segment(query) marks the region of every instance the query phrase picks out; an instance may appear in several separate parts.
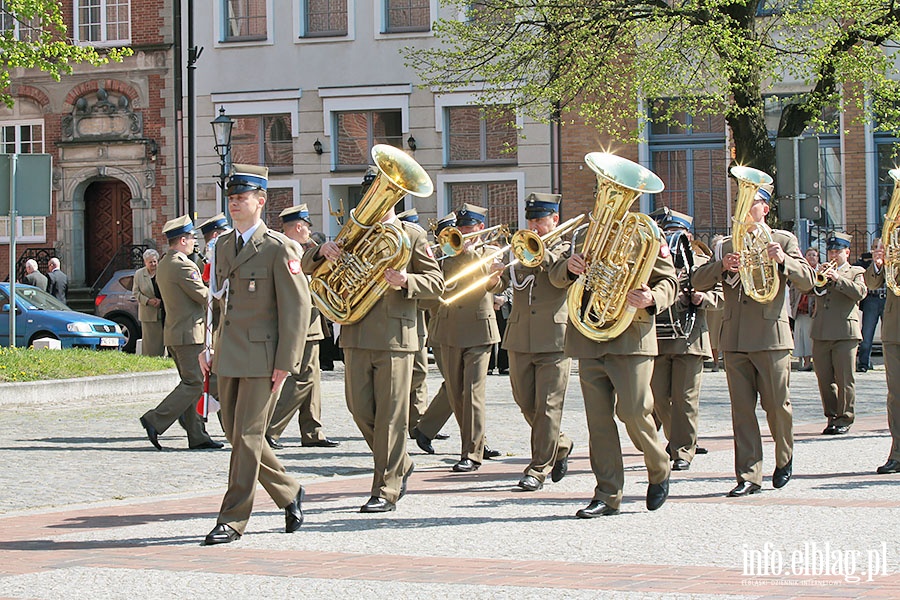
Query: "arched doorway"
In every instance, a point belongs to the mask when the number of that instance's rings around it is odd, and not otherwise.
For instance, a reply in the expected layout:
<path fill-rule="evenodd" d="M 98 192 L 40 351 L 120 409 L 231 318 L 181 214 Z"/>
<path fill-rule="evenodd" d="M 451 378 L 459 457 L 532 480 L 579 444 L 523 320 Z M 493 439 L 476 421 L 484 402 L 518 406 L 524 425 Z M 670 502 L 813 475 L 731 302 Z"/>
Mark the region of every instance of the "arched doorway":
<path fill-rule="evenodd" d="M 84 193 L 85 217 L 85 254 L 86 284 L 93 284 L 122 245 L 131 245 L 133 241 L 132 210 L 130 204 L 132 196 L 127 184 L 117 180 L 91 182 Z"/>

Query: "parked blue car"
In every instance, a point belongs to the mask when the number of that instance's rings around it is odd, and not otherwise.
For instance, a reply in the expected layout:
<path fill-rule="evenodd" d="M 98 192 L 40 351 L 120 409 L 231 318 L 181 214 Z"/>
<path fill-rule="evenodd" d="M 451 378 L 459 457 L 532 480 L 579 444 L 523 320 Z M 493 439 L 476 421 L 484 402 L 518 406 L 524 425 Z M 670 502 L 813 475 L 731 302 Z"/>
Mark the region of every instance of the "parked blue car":
<path fill-rule="evenodd" d="M 30 285 L 16 284 L 15 288 L 16 322 L 16 347 L 30 347 L 38 338 L 51 338 L 60 340 L 62 348 L 121 349 L 127 341 L 116 323 L 91 315 L 74 311 L 49 294 Z M 9 283 L 0 283 L 0 346 L 9 347 Z"/>

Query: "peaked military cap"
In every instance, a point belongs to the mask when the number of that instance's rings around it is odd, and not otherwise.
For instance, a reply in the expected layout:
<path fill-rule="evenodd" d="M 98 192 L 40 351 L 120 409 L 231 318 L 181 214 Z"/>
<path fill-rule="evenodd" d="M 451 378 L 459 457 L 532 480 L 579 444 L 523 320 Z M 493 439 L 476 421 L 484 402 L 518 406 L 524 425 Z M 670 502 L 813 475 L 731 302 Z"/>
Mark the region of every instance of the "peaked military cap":
<path fill-rule="evenodd" d="M 176 238 L 183 235 L 190 234 L 193 230 L 193 224 L 189 216 L 184 215 L 168 221 L 167 221 L 163 228 L 163 232 L 169 240 Z"/>
<path fill-rule="evenodd" d="M 418 224 L 419 220 L 417 211 L 414 207 L 397 215 L 400 220 Z"/>
<path fill-rule="evenodd" d="M 456 222 L 457 226 L 468 226 L 475 225 L 486 222 L 488 210 L 471 204 L 465 203 L 456 213 Z"/>
<path fill-rule="evenodd" d="M 835 231 L 828 237 L 826 247 L 829 250 L 843 249 L 851 247 L 852 238 L 853 237 L 845 233 Z"/>
<path fill-rule="evenodd" d="M 288 207 L 282 211 L 279 215 L 283 223 L 287 223 L 299 220 L 303 220 L 312 226 L 312 223 L 307 204 L 300 204 L 300 205 Z"/>
<path fill-rule="evenodd" d="M 232 173 L 226 187 L 226 196 L 239 194 L 250 191 L 267 189 L 268 173 L 268 168 L 260 166 L 243 164 L 234 164 Z"/>
<path fill-rule="evenodd" d="M 199 227 L 202 234 L 206 235 L 216 230 L 222 229 L 223 230 L 228 229 L 228 221 L 223 213 L 219 213 L 219 214 L 203 222 Z"/>

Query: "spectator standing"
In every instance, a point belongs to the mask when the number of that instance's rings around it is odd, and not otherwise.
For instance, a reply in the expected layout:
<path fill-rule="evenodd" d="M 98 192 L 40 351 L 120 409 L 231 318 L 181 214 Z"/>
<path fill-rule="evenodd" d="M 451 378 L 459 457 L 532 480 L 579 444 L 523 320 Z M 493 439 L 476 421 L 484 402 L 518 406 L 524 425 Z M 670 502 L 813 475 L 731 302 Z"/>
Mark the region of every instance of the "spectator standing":
<path fill-rule="evenodd" d="M 60 270 L 60 262 L 58 258 L 54 257 L 49 260 L 48 266 L 49 270 L 47 277 L 49 281 L 47 291 L 61 302 L 67 305 L 68 278 L 66 274 Z"/>
<path fill-rule="evenodd" d="M 33 259 L 28 259 L 25 264 L 26 275 L 22 278 L 22 283 L 34 286 L 43 291 L 47 291 L 48 284 L 48 280 L 46 276 L 38 270 L 37 262 Z"/>

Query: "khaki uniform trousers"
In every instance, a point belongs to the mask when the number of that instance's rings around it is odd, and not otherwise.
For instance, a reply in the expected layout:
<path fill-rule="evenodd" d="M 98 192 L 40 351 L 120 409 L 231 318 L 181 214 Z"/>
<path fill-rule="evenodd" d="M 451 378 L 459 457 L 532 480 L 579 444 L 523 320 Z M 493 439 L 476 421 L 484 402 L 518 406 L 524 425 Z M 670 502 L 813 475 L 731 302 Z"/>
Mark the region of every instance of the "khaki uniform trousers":
<path fill-rule="evenodd" d="M 819 340 L 813 339 L 813 361 L 824 412 L 829 425 L 842 426 L 850 426 L 854 421 L 855 391 L 855 369 L 858 340 Z"/>
<path fill-rule="evenodd" d="M 488 365 L 491 356 L 492 344 L 486 344 L 467 348 L 444 346 L 441 351 L 448 396 L 450 404 L 460 429 L 461 445 L 460 460 L 468 459 L 478 464 L 482 464 L 485 441 L 486 405 L 486 384 Z"/>
<path fill-rule="evenodd" d="M 885 364 L 888 393 L 887 398 L 887 414 L 889 430 L 892 437 L 892 442 L 889 459 L 900 461 L 900 344 L 883 342 L 883 352 Z"/>
<path fill-rule="evenodd" d="M 374 457 L 374 473 L 371 495 L 397 503 L 403 478 L 414 466 L 407 452 L 406 441 L 409 405 L 408 401 L 412 374 L 413 352 L 351 348 L 344 348 L 345 366 L 345 391 L 348 408 Z"/>
<path fill-rule="evenodd" d="M 784 467 L 793 457 L 792 407 L 789 397 L 790 351 L 785 349 L 753 352 L 725 352 L 726 373 L 731 403 L 735 453 L 735 471 L 738 484 L 745 481 L 762 485 L 762 469 L 763 451 L 760 430 L 756 415 L 757 397 L 765 412 L 769 428 L 775 444 L 775 457 L 776 467 Z"/>
<path fill-rule="evenodd" d="M 181 381 L 163 400 L 156 408 L 142 415 L 161 435 L 180 417 L 188 436 L 188 446 L 196 446 L 211 441 L 203 422 L 195 408 L 203 392 L 203 376 L 199 366 L 198 357 L 204 347 L 202 344 L 168 346 L 169 355 L 173 358 Z M 210 390 L 215 396 L 215 375 L 212 375 Z"/>
<path fill-rule="evenodd" d="M 142 349 L 141 354 L 144 356 L 163 356 L 165 351 L 163 339 L 164 323 L 157 321 L 148 321 L 146 322 L 141 322 L 142 340 Z"/>
<path fill-rule="evenodd" d="M 277 394 L 272 393 L 271 377 L 233 378 L 220 375 L 219 380 L 221 418 L 226 437 L 232 446 L 227 490 L 223 499 L 217 523 L 228 525 L 240 534 L 244 532 L 251 513 L 258 481 L 279 508 L 283 508 L 294 500 L 300 489 L 299 482 L 287 474 L 284 467 L 264 439 L 265 432 L 274 410 Z"/>
<path fill-rule="evenodd" d="M 671 459 L 683 459 L 690 463 L 695 455 L 698 437 L 699 400 L 704 360 L 704 356 L 684 354 L 664 354 L 655 357 L 651 386 L 654 397 L 654 412 L 662 424 L 665 436 L 669 442 L 669 454 Z"/>
<path fill-rule="evenodd" d="M 428 371 L 427 346 L 423 344 L 422 349 L 414 354 L 411 387 L 409 398 L 409 413 L 408 430 L 410 437 L 428 408 L 428 391 L 426 382 Z"/>
<path fill-rule="evenodd" d="M 285 381 L 274 412 L 271 423 L 266 434 L 275 440 L 280 438 L 296 412 L 297 413 L 302 443 L 309 443 L 325 439 L 322 429 L 321 416 L 321 371 L 319 363 L 319 341 L 306 341 L 303 354 L 297 373 L 288 377 Z"/>
<path fill-rule="evenodd" d="M 531 429 L 531 460 L 523 474 L 535 477 L 542 483 L 557 460 L 568 456 L 572 449 L 573 443 L 560 429 L 566 390 L 570 371 L 571 359 L 564 356 L 563 352 L 527 353 L 508 351 L 511 384 L 513 395 Z"/>
<path fill-rule="evenodd" d="M 643 454 L 650 484 L 661 483 L 670 476 L 668 457 L 657 439 L 657 432 L 651 413 L 653 409 L 653 396 L 650 385 L 655 357 L 642 355 L 617 355 L 607 354 L 603 358 L 579 359 L 579 374 L 585 405 L 589 434 L 589 450 L 591 466 L 597 482 L 592 500 L 598 500 L 613 508 L 619 509 L 623 497 L 624 479 L 624 464 L 615 415 L 623 423 L 630 438 Z"/>
<path fill-rule="evenodd" d="M 450 405 L 449 398 L 447 392 L 446 381 L 442 381 L 441 386 L 424 413 L 419 420 L 417 426 L 420 432 L 430 439 L 433 440 L 453 415 L 453 411 Z M 444 371 L 441 348 L 441 346 L 433 346 L 433 352 L 436 364 L 443 377 Z"/>

